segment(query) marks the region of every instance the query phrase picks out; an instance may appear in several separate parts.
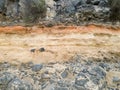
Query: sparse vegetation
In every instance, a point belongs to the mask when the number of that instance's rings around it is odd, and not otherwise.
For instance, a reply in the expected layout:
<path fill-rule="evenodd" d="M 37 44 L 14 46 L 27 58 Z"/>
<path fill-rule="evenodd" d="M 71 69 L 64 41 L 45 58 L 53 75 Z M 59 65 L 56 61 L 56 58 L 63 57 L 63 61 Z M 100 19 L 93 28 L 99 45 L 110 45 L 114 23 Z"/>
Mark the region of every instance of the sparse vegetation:
<path fill-rule="evenodd" d="M 23 19 L 25 22 L 35 22 L 40 18 L 46 17 L 45 16 L 46 12 L 46 8 L 45 1 L 43 0 L 28 0 L 24 1 L 26 2 L 25 10 L 26 9 L 25 11 L 27 12 L 24 12 Z M 28 4 L 28 2 L 29 2 L 29 3 Z"/>
<path fill-rule="evenodd" d="M 120 21 L 120 0 L 109 0 L 110 10 L 111 8 L 110 20 L 113 21 Z"/>

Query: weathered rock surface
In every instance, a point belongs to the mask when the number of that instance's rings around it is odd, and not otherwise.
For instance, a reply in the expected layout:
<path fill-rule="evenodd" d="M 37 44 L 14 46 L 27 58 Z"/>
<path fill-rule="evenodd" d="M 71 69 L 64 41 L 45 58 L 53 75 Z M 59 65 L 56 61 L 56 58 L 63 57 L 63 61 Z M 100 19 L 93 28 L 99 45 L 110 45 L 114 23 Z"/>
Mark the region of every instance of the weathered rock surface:
<path fill-rule="evenodd" d="M 0 90 L 33 90 L 33 89 L 32 85 L 27 82 L 25 82 L 21 80 L 14 75 L 8 72 L 3 72 L 5 73 L 0 73 L 1 74 L 0 79 Z"/>
<path fill-rule="evenodd" d="M 111 13 L 111 11 L 115 12 L 115 6 L 112 5 L 108 3 L 108 0 L 3 0 L 1 1 L 0 2 L 0 13 L 2 18 L 5 17 L 7 17 L 3 20 L 9 21 L 9 19 L 11 23 L 11 20 L 15 23 L 23 22 L 30 23 L 45 21 L 50 22 L 52 21 L 56 23 L 57 21 L 57 23 L 61 22 L 66 24 L 70 24 L 70 23 L 78 25 L 82 22 L 82 23 L 85 22 L 89 23 L 90 22 L 102 22 L 109 21 L 110 14 L 111 16 L 115 15 L 115 13 Z M 115 18 L 119 20 L 119 15 L 115 17 Z M 113 7 L 111 8 L 111 10 L 109 6 Z M 119 9 L 117 13 L 119 14 Z M 117 5 L 119 6 L 119 2 Z"/>
<path fill-rule="evenodd" d="M 33 69 L 31 70 L 36 72 L 41 70 L 43 66 L 42 64 L 36 64 L 38 65 L 35 65 L 31 68 Z"/>
<path fill-rule="evenodd" d="M 78 57 L 79 58 L 72 60 L 74 61 L 63 63 L 55 63 L 43 64 L 44 66 L 41 70 L 41 68 L 38 67 L 42 65 L 35 65 L 31 62 L 25 64 L 21 64 L 19 67 L 12 64 L 6 63 L 1 63 L 0 66 L 1 71 L 0 74 L 0 90 L 115 90 L 113 89 L 119 90 L 120 80 L 120 68 L 118 67 L 119 63 L 103 62 L 94 62 L 85 60 L 85 58 L 81 57 L 82 58 Z M 6 66 L 6 64 L 9 64 L 9 67 L 4 67 L 2 66 Z M 105 69 L 108 67 L 110 67 L 109 71 Z M 34 68 L 33 67 L 35 68 L 35 72 L 31 70 Z M 37 69 L 39 68 L 39 70 Z"/>

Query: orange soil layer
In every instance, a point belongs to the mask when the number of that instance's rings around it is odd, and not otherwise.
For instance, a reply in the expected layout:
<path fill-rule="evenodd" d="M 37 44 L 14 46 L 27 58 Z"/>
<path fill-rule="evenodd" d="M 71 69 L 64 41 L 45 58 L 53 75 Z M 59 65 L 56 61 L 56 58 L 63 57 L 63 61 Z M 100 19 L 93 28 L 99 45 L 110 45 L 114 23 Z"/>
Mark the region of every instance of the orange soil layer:
<path fill-rule="evenodd" d="M 116 33 L 120 32 L 120 28 L 107 27 L 98 25 L 89 25 L 85 26 L 58 26 L 48 27 L 34 26 L 30 27 L 18 26 L 10 26 L 0 27 L 0 33 L 11 34 L 20 34 L 35 33 L 51 33 L 55 34 L 60 33 L 65 33 L 63 34 L 68 33 L 76 33 L 80 32 L 81 33 L 94 32 L 92 33 L 97 32 L 109 33 L 113 34 L 111 33 Z"/>
<path fill-rule="evenodd" d="M 7 61 L 13 63 L 22 63 L 31 61 L 35 63 L 40 63 L 57 62 L 61 62 L 71 60 L 76 54 L 85 56 L 85 58 L 93 57 L 98 58 L 103 58 L 103 56 L 100 57 L 99 53 L 97 52 L 101 51 L 106 53 L 110 52 L 115 53 L 120 53 L 120 28 L 116 27 L 115 28 L 108 26 L 93 25 L 81 26 L 61 26 L 63 25 L 59 26 L 48 27 L 40 26 L 34 26 L 30 27 L 18 26 L 12 26 L 0 27 L 0 62 L 5 61 Z M 38 52 L 39 48 L 40 48 L 43 47 L 45 48 L 45 52 Z M 35 53 L 31 53 L 30 50 L 33 49 L 33 48 L 37 49 Z"/>

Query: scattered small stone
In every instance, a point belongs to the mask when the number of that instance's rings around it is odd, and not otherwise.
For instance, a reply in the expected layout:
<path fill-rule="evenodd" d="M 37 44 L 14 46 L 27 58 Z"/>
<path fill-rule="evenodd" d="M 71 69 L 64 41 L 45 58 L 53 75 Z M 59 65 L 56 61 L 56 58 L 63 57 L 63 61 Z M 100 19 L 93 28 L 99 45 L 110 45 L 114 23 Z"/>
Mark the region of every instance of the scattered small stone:
<path fill-rule="evenodd" d="M 30 52 L 34 53 L 36 50 L 37 49 L 31 49 Z"/>
<path fill-rule="evenodd" d="M 8 85 L 7 89 L 6 90 L 33 90 L 33 89 L 32 85 L 27 82 L 28 83 L 21 81 L 22 80 L 15 78 L 17 79 L 12 80 Z M 13 89 L 13 88 L 14 88 L 15 89 Z"/>
<path fill-rule="evenodd" d="M 34 72 L 40 71 L 43 67 L 43 65 L 41 64 L 37 64 L 32 66 L 32 71 L 36 71 Z"/>
<path fill-rule="evenodd" d="M 4 88 L 6 88 L 10 81 L 11 81 L 15 78 L 17 77 L 12 74 L 8 72 L 3 72 L 0 76 L 0 90 L 4 90 Z"/>
<path fill-rule="evenodd" d="M 45 74 L 45 73 L 41 75 L 41 78 L 44 79 L 50 79 L 50 75 L 49 74 Z"/>
<path fill-rule="evenodd" d="M 40 48 L 39 51 L 40 52 L 44 52 L 46 50 L 44 48 Z"/>
<path fill-rule="evenodd" d="M 5 68 L 9 68 L 10 66 L 11 65 L 7 62 L 5 62 L 1 65 Z"/>
<path fill-rule="evenodd" d="M 72 90 L 88 90 L 83 86 L 74 85 L 75 88 Z"/>
<path fill-rule="evenodd" d="M 55 84 L 50 84 L 46 86 L 43 90 L 56 90 L 54 89 L 55 85 Z"/>
<path fill-rule="evenodd" d="M 44 83 L 46 82 L 42 83 L 41 87 L 42 89 L 42 90 L 46 88 L 49 84 L 48 82 Z"/>
<path fill-rule="evenodd" d="M 67 87 L 71 86 L 70 83 L 71 81 L 66 80 L 64 79 L 65 80 L 62 79 L 57 82 L 58 86 L 63 87 Z"/>
<path fill-rule="evenodd" d="M 87 64 L 85 65 L 92 65 L 93 61 L 89 61 L 85 63 Z"/>
<path fill-rule="evenodd" d="M 94 67 L 93 69 L 97 74 L 98 75 L 102 78 L 103 78 L 107 75 L 106 74 L 105 70 L 101 68 L 98 66 Z"/>
<path fill-rule="evenodd" d="M 83 86 L 89 81 L 85 75 L 84 74 L 80 74 L 76 77 L 75 82 L 75 84 L 79 86 Z"/>
<path fill-rule="evenodd" d="M 33 62 L 28 62 L 27 65 L 28 67 L 32 67 L 34 65 Z"/>
<path fill-rule="evenodd" d="M 70 90 L 66 87 L 55 87 L 55 90 Z"/>
<path fill-rule="evenodd" d="M 8 72 L 4 72 L 4 74 L 3 72 L 1 77 L 0 75 L 0 90 L 33 90 L 33 89 L 32 85 L 21 80 L 16 76 Z"/>
<path fill-rule="evenodd" d="M 110 66 L 107 64 L 102 62 L 102 63 L 99 64 L 99 66 L 101 66 L 104 70 L 105 68 L 107 72 L 108 71 L 110 70 Z"/>
<path fill-rule="evenodd" d="M 77 61 L 65 63 L 59 63 L 45 64 L 43 69 L 43 64 L 34 64 L 31 62 L 20 64 L 20 66 L 13 66 L 11 63 L 9 68 L 9 63 L 5 62 L 0 64 L 0 90 L 41 90 L 118 90 L 116 89 L 120 88 L 120 77 L 119 79 L 120 72 L 119 74 L 120 70 L 119 67 L 115 67 L 120 63 L 114 63 L 104 62 L 106 63 L 100 62 L 90 62 L 86 60 L 86 61 L 82 63 Z M 108 73 L 107 68 L 111 69 L 110 70 Z M 3 69 L 6 68 L 8 69 Z M 76 72 L 78 73 L 73 73 Z M 30 82 L 25 82 L 28 81 Z M 15 89 L 12 88 L 14 87 Z M 118 71 L 115 71 L 116 70 Z M 4 72 L 5 71 L 7 72 Z"/>
<path fill-rule="evenodd" d="M 67 70 L 64 70 L 61 74 L 62 78 L 66 78 L 68 75 L 68 74 Z"/>
<path fill-rule="evenodd" d="M 120 78 L 118 77 L 113 77 L 113 82 L 116 83 L 120 82 Z"/>

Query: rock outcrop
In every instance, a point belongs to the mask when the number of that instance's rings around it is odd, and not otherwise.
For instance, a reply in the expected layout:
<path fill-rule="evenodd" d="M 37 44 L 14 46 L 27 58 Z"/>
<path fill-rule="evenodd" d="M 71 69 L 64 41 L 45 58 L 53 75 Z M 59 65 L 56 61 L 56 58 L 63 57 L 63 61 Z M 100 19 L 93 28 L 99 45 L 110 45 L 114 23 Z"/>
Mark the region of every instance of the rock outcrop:
<path fill-rule="evenodd" d="M 40 69 L 36 71 L 33 71 L 33 67 L 36 67 L 36 65 L 35 65 L 31 62 L 25 64 L 21 64 L 19 67 L 12 64 L 6 63 L 1 63 L 0 65 L 0 69 L 2 70 L 0 73 L 0 90 L 119 90 L 120 86 L 120 67 L 119 63 L 104 62 L 98 62 L 88 61 L 82 58 L 79 58 L 82 56 L 78 55 L 76 57 L 75 55 L 74 61 L 70 62 L 62 63 L 53 63 L 43 64 L 43 68 Z"/>
<path fill-rule="evenodd" d="M 46 16 L 45 13 L 46 15 L 46 8 L 45 1 L 43 0 L 2 0 L 4 1 L 0 1 L 0 11 L 3 16 L 6 16 L 6 19 L 9 20 L 15 21 L 16 20 L 22 20 L 26 22 L 34 22 L 38 20 L 40 18 L 42 18 Z"/>
<path fill-rule="evenodd" d="M 37 22 L 46 21 L 50 21 L 66 23 L 79 24 L 82 22 L 100 22 L 111 21 L 108 19 L 119 20 L 119 1 L 120 0 L 112 2 L 109 0 L 3 0 L 1 1 L 0 2 L 0 12 L 3 17 L 5 17 L 5 19 L 3 21 L 7 20 L 5 21 L 11 20 L 16 23 L 17 22 L 29 22 L 33 23 L 37 21 Z M 117 10 L 118 12 L 115 11 Z M 117 12 L 118 14 L 116 14 Z M 113 17 L 114 16 L 116 17 Z"/>

